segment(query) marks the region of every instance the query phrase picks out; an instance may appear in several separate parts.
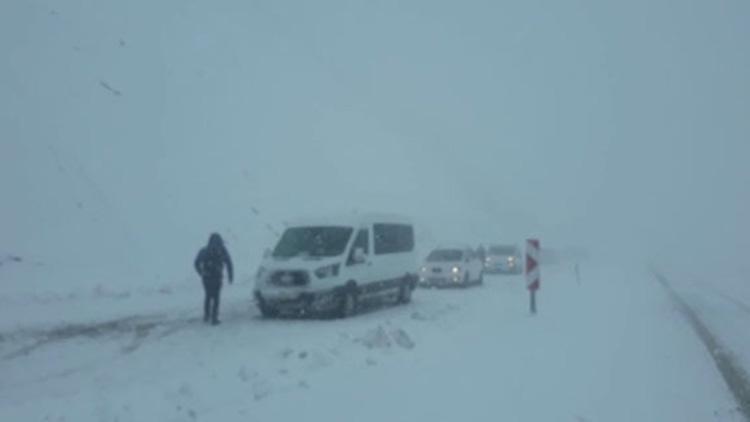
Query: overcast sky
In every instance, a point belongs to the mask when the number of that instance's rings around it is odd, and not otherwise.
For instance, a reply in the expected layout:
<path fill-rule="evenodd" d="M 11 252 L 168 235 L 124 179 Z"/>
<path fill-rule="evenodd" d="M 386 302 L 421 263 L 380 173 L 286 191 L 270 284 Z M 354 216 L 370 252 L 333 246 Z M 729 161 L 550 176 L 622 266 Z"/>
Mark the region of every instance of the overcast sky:
<path fill-rule="evenodd" d="M 137 2 L 11 0 L 0 3 L 0 134 L 2 209 L 0 252 L 13 250 L 85 263 L 87 258 L 64 247 L 71 241 L 99 245 L 100 255 L 172 256 L 153 265 L 180 266 L 212 229 L 232 232 L 232 241 L 252 263 L 271 239 L 264 227 L 295 216 L 355 209 L 403 212 L 423 225 L 428 241 L 521 239 L 534 234 L 557 244 L 642 248 L 645 255 L 712 259 L 721 255 L 747 256 L 750 183 L 750 4 L 746 1 L 600 1 L 368 2 L 182 1 L 147 2 L 152 13 L 144 15 Z M 262 217 L 253 216 L 250 207 L 260 209 Z"/>

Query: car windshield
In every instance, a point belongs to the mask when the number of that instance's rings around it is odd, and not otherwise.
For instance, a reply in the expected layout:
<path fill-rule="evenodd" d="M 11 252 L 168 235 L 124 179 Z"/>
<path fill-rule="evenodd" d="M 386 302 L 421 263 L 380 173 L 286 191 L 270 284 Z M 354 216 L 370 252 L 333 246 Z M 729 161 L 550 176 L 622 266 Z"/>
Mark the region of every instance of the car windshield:
<path fill-rule="evenodd" d="M 489 253 L 493 255 L 513 255 L 517 254 L 517 248 L 513 246 L 493 246 L 489 248 Z"/>
<path fill-rule="evenodd" d="M 274 250 L 272 256 L 275 258 L 290 258 L 299 256 L 315 258 L 320 257 L 329 257 L 341 255 L 344 251 L 353 232 L 352 227 L 333 227 L 302 227 L 290 228 L 285 231 Z"/>
<path fill-rule="evenodd" d="M 427 258 L 427 262 L 451 262 L 460 261 L 463 256 L 463 251 L 456 249 L 439 249 L 431 252 Z"/>

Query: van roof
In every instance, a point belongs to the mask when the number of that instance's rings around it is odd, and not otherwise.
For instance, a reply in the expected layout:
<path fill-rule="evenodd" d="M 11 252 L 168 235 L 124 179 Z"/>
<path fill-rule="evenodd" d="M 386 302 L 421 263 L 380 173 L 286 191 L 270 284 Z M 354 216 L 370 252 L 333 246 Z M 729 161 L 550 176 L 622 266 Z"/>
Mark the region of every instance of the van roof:
<path fill-rule="evenodd" d="M 287 227 L 327 226 L 346 226 L 357 227 L 370 224 L 381 223 L 403 224 L 412 225 L 412 221 L 407 217 L 395 214 L 381 213 L 353 213 L 350 214 L 302 218 L 289 221 Z"/>

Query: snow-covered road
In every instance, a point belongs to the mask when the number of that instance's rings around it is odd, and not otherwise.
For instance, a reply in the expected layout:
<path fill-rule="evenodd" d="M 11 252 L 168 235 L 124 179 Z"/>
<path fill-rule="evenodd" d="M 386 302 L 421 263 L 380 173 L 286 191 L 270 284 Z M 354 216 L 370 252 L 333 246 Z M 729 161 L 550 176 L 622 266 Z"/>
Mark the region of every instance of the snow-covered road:
<path fill-rule="evenodd" d="M 694 309 L 703 321 L 720 340 L 725 348 L 738 359 L 744 368 L 750 368 L 750 336 L 746 335 L 748 326 L 750 326 L 750 290 L 744 278 L 740 279 L 724 278 L 720 276 L 711 277 L 707 276 L 697 277 L 676 276 L 670 278 L 670 283 L 690 306 Z"/>
<path fill-rule="evenodd" d="M 699 335 L 714 358 L 726 381 L 747 418 L 750 419 L 750 376 L 747 371 L 750 366 L 750 341 L 746 334 L 750 321 L 750 291 L 741 272 L 729 272 L 723 274 L 719 271 L 703 274 L 699 271 L 688 275 L 684 268 L 672 268 L 670 272 L 671 278 L 666 277 L 661 271 L 657 269 L 657 278 L 670 290 Z"/>
<path fill-rule="evenodd" d="M 299 420 L 366 421 L 661 421 L 739 421 L 743 419 L 708 354 L 665 293 L 645 271 L 589 265 L 579 286 L 569 268 L 545 268 L 538 315 L 531 318 L 521 277 L 488 277 L 483 287 L 464 290 L 419 290 L 412 304 L 375 310 L 348 320 L 261 320 L 238 292 L 229 297 L 221 327 L 210 327 L 196 321 L 194 310 L 128 320 L 96 330 L 72 331 L 35 344 L 35 338 L 7 336 L 0 344 L 0 420 L 27 421 L 295 421 Z"/>

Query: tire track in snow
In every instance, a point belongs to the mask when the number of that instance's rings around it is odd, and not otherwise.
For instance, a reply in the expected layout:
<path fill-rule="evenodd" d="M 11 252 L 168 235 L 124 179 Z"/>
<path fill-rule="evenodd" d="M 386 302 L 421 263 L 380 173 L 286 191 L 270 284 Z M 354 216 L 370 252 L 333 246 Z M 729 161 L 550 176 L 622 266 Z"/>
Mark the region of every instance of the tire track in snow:
<path fill-rule="evenodd" d="M 3 355 L 1 360 L 10 360 L 28 355 L 43 347 L 81 337 L 85 338 L 94 339 L 106 336 L 119 336 L 131 334 L 134 336 L 133 341 L 123 349 L 123 353 L 130 353 L 138 349 L 151 331 L 159 327 L 179 328 L 190 321 L 170 321 L 163 318 L 152 318 L 127 317 L 98 323 L 78 324 L 67 324 L 47 331 L 24 333 L 33 341 L 29 343 Z"/>
<path fill-rule="evenodd" d="M 654 270 L 653 273 L 656 279 L 665 289 L 678 308 L 688 321 L 707 349 L 738 405 L 738 409 L 743 415 L 746 420 L 750 422 L 750 378 L 747 373 L 728 350 L 723 347 L 716 337 L 703 322 L 698 315 L 678 294 L 671 286 L 666 277 Z"/>

